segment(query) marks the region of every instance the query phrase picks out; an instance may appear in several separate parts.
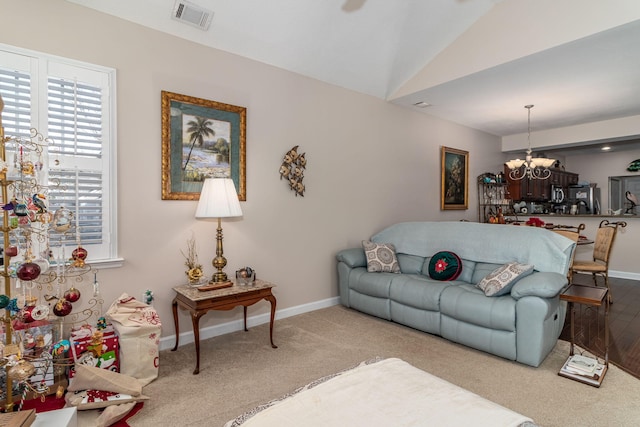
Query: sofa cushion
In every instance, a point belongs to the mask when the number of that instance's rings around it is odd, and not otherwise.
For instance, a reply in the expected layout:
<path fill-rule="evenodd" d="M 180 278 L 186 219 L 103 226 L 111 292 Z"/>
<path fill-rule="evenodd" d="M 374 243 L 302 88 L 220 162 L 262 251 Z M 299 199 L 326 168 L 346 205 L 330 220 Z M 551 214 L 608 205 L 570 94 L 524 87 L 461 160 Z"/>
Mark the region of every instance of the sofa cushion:
<path fill-rule="evenodd" d="M 447 251 L 440 251 L 433 255 L 430 260 L 428 269 L 429 277 L 435 280 L 444 281 L 455 280 L 460 274 L 462 270 L 462 262 L 459 256 L 453 252 Z"/>
<path fill-rule="evenodd" d="M 533 272 L 534 266 L 530 264 L 522 264 L 513 262 L 502 265 L 486 276 L 478 283 L 478 287 L 484 292 L 486 296 L 499 296 L 509 293 L 517 281 Z"/>
<path fill-rule="evenodd" d="M 487 263 L 481 262 L 477 262 L 473 271 L 472 278 L 469 283 L 476 285 L 486 276 L 504 264 Z"/>
<path fill-rule="evenodd" d="M 440 299 L 440 306 L 441 314 L 465 323 L 479 326 L 490 329 L 508 331 L 516 331 L 516 300 L 507 295 L 501 297 L 491 298 L 487 298 L 484 294 L 478 287 L 468 284 L 461 284 L 457 286 L 450 286 L 443 289 Z"/>
<path fill-rule="evenodd" d="M 463 281 L 469 283 L 473 283 L 472 278 L 473 280 L 473 276 L 475 269 L 476 263 L 477 262 L 465 259 L 462 259 L 462 271 L 460 275 L 457 279 L 459 281 Z"/>
<path fill-rule="evenodd" d="M 395 251 L 395 247 L 393 244 L 385 243 L 373 243 L 363 239 L 362 244 L 365 251 L 367 263 L 367 270 L 370 272 L 383 272 L 400 273 L 400 268 Z"/>
<path fill-rule="evenodd" d="M 397 277 L 394 277 L 390 289 L 390 296 L 391 300 L 405 305 L 423 310 L 435 311 L 439 311 L 440 307 L 440 296 L 444 288 L 455 284 L 450 282 L 435 281 L 423 276 L 403 274 Z"/>
<path fill-rule="evenodd" d="M 397 257 L 400 267 L 401 273 L 406 274 L 422 274 L 422 268 L 425 262 L 425 258 L 420 256 L 413 255 L 400 253 L 396 253 Z"/>

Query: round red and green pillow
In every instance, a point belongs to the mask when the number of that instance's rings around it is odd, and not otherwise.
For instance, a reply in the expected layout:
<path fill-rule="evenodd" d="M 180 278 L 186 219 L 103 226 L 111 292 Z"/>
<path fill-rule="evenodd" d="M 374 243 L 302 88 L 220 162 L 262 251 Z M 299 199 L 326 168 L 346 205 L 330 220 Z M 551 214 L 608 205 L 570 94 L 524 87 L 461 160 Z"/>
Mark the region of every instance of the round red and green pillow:
<path fill-rule="evenodd" d="M 428 270 L 429 275 L 432 279 L 442 281 L 449 281 L 458 278 L 462 270 L 462 262 L 459 256 L 453 252 L 449 251 L 440 251 L 433 255 L 430 260 Z"/>

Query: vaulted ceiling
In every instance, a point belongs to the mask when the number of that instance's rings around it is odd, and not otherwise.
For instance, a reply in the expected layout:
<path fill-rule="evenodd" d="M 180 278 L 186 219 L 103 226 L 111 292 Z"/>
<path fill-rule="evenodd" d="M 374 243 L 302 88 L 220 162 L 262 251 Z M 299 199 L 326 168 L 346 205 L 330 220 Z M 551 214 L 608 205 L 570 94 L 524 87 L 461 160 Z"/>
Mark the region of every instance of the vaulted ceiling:
<path fill-rule="evenodd" d="M 366 94 L 500 136 L 527 132 L 525 104 L 536 104 L 531 116 L 536 130 L 561 127 L 640 114 L 640 2 L 633 0 L 557 0 L 192 0 L 185 5 L 214 13 L 210 27 L 204 30 L 172 18 L 177 0 L 67 0 L 148 27 Z M 431 104 L 425 108 L 414 106 L 420 102 Z"/>

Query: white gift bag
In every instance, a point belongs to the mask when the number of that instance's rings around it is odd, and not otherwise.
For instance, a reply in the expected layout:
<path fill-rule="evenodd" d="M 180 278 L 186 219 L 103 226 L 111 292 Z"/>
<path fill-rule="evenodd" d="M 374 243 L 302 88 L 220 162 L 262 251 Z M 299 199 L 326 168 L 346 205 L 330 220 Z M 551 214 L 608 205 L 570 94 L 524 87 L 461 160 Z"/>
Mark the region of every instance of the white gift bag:
<path fill-rule="evenodd" d="M 159 342 L 161 334 L 161 323 L 156 311 L 153 307 L 137 300 L 124 292 L 111 306 L 106 314 L 118 334 L 120 342 L 120 372 L 135 378 L 145 385 L 157 378 L 159 366 Z"/>

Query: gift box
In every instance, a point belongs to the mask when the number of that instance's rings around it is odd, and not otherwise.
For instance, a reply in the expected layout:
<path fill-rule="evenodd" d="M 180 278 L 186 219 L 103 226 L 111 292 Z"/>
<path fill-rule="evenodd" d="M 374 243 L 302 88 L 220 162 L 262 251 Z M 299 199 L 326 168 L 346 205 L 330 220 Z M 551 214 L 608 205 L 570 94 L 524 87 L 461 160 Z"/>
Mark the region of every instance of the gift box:
<path fill-rule="evenodd" d="M 111 325 L 102 329 L 86 325 L 82 327 L 72 330 L 70 337 L 70 348 L 75 364 L 82 364 L 103 369 L 107 369 L 114 372 L 120 372 L 119 355 L 119 339 Z M 69 373 L 69 378 L 72 379 L 75 375 L 75 366 L 71 366 Z"/>
<path fill-rule="evenodd" d="M 30 362 L 34 366 L 35 370 L 34 374 L 28 380 L 36 390 L 44 390 L 55 383 L 54 376 L 54 369 L 53 356 L 45 350 L 51 348 L 53 340 L 53 326 L 47 321 L 39 321 L 25 324 L 17 321 L 13 321 L 14 337 L 14 341 L 19 345 L 23 358 Z"/>
<path fill-rule="evenodd" d="M 54 333 L 52 324 L 45 320 L 27 323 L 14 319 L 12 323 L 12 349 L 7 352 L 8 347 L 3 348 L 2 353 L 5 357 L 19 354 L 21 358 L 33 365 L 35 369 L 33 374 L 27 380 L 35 390 L 45 392 L 54 386 L 56 382 L 54 371 L 53 357 L 48 351 L 51 347 Z M 3 368 L 0 372 L 0 403 L 7 400 L 6 386 L 7 378 L 6 374 L 7 370 Z M 18 381 L 12 381 L 12 392 L 15 402 L 21 394 Z M 4 326 L 0 330 L 0 342 L 6 343 Z"/>

